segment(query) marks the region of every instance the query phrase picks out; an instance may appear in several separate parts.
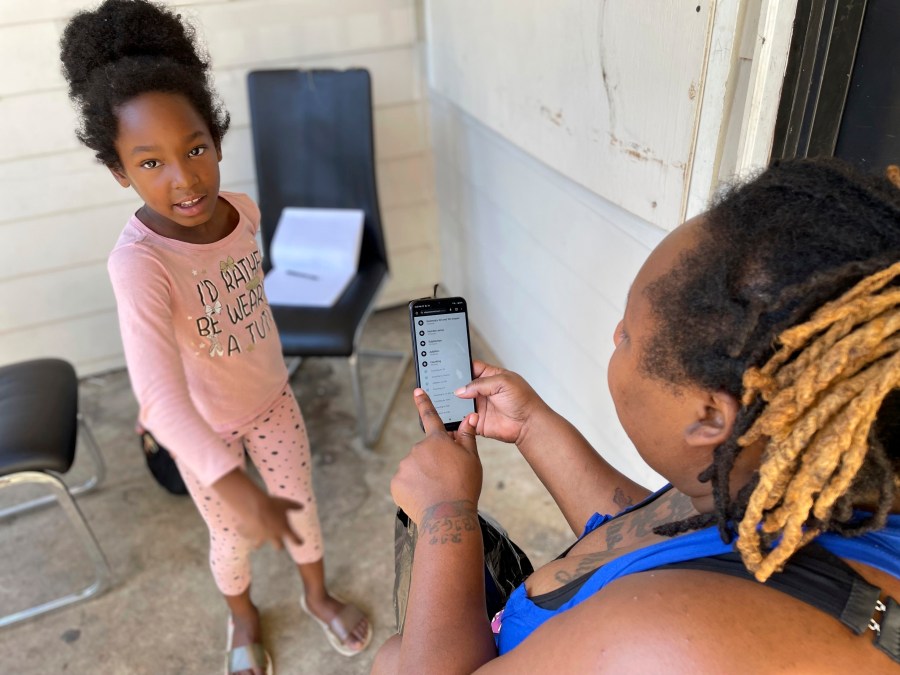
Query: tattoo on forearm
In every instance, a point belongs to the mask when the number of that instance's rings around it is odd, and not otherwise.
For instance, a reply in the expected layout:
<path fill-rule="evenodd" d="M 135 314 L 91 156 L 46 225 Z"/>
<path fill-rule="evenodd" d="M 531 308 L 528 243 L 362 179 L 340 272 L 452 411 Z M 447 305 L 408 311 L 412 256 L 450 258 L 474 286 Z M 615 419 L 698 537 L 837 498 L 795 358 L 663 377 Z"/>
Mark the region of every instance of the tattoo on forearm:
<path fill-rule="evenodd" d="M 462 543 L 463 533 L 479 530 L 477 507 L 473 502 L 465 500 L 450 502 L 441 502 L 426 509 L 419 524 L 420 540 L 432 544 Z"/>
<path fill-rule="evenodd" d="M 621 509 L 623 509 L 629 506 L 633 505 L 633 500 L 631 497 L 626 495 L 622 489 L 617 487 L 615 490 L 613 500 L 616 505 Z"/>

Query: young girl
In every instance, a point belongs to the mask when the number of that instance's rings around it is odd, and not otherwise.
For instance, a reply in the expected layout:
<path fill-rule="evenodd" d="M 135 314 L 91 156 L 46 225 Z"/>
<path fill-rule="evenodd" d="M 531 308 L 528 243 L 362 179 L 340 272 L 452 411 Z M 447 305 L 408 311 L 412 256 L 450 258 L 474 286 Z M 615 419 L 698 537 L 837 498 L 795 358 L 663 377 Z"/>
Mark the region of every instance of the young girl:
<path fill-rule="evenodd" d="M 109 259 L 129 375 L 140 406 L 140 420 L 172 453 L 210 532 L 210 561 L 214 579 L 230 610 L 226 673 L 272 673 L 271 660 L 260 644 L 259 612 L 250 599 L 250 549 L 265 542 L 286 547 L 297 565 L 305 590 L 300 606 L 321 624 L 335 649 L 348 657 L 362 651 L 371 640 L 372 627 L 359 610 L 332 597 L 325 588 L 322 541 L 311 480 L 311 458 L 304 422 L 290 387 L 278 337 L 262 284 L 263 274 L 256 239 L 260 211 L 246 195 L 220 191 L 221 142 L 230 118 L 212 92 L 208 61 L 195 42 L 194 30 L 170 10 L 145 0 L 107 0 L 95 10 L 79 13 L 68 23 L 61 44 L 61 58 L 73 101 L 82 115 L 78 135 L 123 187 L 133 187 L 144 203 L 127 223 Z M 266 483 L 267 495 L 244 472 L 246 451 Z"/>

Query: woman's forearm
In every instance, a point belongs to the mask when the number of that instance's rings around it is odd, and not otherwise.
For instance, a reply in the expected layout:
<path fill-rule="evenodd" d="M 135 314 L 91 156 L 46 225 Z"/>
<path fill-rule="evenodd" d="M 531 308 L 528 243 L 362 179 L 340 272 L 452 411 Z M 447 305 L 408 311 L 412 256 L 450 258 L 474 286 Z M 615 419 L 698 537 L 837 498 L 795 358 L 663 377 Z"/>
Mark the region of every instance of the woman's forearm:
<path fill-rule="evenodd" d="M 564 418 L 546 406 L 530 419 L 518 443 L 519 450 L 554 499 L 573 531 L 580 534 L 588 518 L 596 512 L 615 513 L 649 495 L 650 491 L 630 479 L 606 462 L 577 429 Z"/>
<path fill-rule="evenodd" d="M 496 655 L 492 632 L 486 615 L 485 604 L 482 537 L 477 515 L 477 505 L 468 501 L 438 503 L 426 510 L 420 519 L 400 659 L 400 673 L 471 673 Z"/>

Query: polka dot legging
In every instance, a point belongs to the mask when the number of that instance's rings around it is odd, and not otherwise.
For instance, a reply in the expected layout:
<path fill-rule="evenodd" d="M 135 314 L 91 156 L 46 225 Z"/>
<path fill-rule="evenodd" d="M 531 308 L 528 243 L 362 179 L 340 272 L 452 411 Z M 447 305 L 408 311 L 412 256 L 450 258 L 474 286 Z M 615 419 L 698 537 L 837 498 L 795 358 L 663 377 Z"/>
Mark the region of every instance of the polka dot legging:
<path fill-rule="evenodd" d="M 302 510 L 290 512 L 289 521 L 303 542 L 300 546 L 290 543 L 286 547 L 296 564 L 314 563 L 323 556 L 321 532 L 312 485 L 310 451 L 304 420 L 292 391 L 287 385 L 276 403 L 251 423 L 231 433 L 227 438 L 228 449 L 243 460 L 246 452 L 264 480 L 269 494 L 304 504 Z M 202 486 L 195 476 L 183 465 L 178 465 L 189 492 L 210 531 L 210 564 L 217 587 L 224 595 L 239 595 L 247 589 L 251 581 L 250 562 L 251 542 L 237 532 L 238 517 L 232 509 L 222 502 L 212 488 Z"/>

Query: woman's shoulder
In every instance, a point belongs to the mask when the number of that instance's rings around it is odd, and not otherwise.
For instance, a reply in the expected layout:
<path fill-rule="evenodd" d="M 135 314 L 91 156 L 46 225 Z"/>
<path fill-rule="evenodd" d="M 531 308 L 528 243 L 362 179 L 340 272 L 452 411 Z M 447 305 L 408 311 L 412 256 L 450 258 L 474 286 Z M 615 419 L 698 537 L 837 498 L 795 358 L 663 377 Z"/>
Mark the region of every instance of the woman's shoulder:
<path fill-rule="evenodd" d="M 840 672 L 868 668 L 876 673 L 888 670 L 892 661 L 872 645 L 871 635 L 856 636 L 833 617 L 807 604 L 758 583 L 721 574 L 690 570 L 652 570 L 619 578 L 584 602 L 544 623 L 522 644 L 494 662 L 484 672 L 514 670 L 527 665 L 536 671 L 544 660 L 558 670 L 577 672 L 764 672 L 781 671 Z"/>

